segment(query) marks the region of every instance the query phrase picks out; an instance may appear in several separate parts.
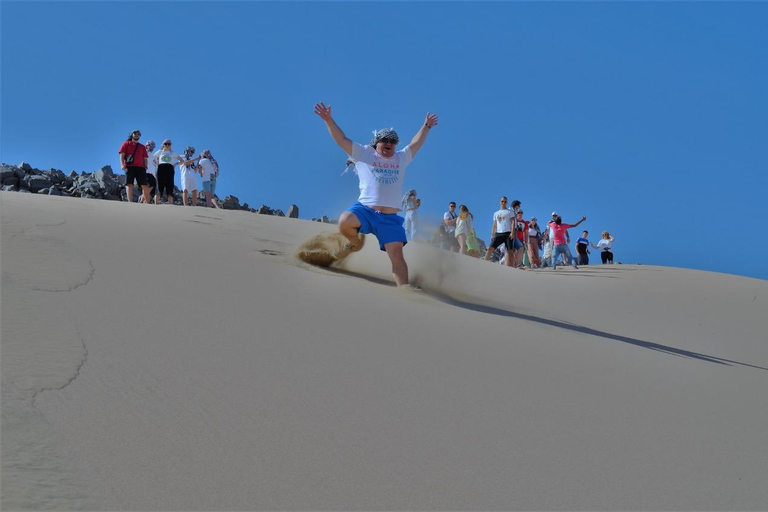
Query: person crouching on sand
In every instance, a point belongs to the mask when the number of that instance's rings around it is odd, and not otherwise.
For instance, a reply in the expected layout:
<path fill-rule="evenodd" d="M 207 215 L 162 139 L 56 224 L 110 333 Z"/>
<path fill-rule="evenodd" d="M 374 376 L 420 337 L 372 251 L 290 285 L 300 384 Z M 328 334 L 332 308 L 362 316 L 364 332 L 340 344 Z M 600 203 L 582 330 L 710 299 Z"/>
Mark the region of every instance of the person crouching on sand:
<path fill-rule="evenodd" d="M 426 140 L 429 132 L 438 122 L 438 115 L 427 113 L 423 124 L 406 148 L 395 151 L 400 138 L 393 128 L 379 130 L 375 133 L 370 145 L 364 146 L 350 140 L 332 118 L 332 106 L 320 102 L 315 105 L 314 112 L 324 121 L 331 136 L 355 164 L 360 185 L 360 194 L 357 202 L 341 214 L 339 221 L 339 232 L 349 241 L 346 250 L 353 250 L 360 242 L 359 234 L 373 233 L 379 241 L 380 249 L 386 252 L 390 259 L 395 283 L 399 286 L 409 286 L 408 268 L 403 255 L 403 247 L 408 241 L 403 227 L 404 219 L 397 214 L 401 209 L 401 201 L 405 171 Z"/>

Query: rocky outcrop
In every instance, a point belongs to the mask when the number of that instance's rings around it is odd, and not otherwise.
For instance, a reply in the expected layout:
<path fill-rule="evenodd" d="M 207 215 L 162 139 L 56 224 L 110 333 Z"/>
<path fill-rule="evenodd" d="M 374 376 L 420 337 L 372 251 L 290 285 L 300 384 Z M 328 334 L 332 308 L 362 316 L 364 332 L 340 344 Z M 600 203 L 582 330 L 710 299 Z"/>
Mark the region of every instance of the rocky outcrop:
<path fill-rule="evenodd" d="M 73 171 L 68 175 L 59 169 L 42 170 L 34 168 L 27 162 L 23 162 L 17 166 L 0 164 L 0 185 L 2 191 L 42 194 L 58 196 L 119 201 L 127 201 L 126 178 L 122 173 L 116 174 L 109 165 L 90 173 Z M 251 208 L 247 203 L 241 204 L 236 196 L 228 195 L 223 201 L 216 197 L 224 210 L 240 210 L 267 215 L 286 217 L 282 210 L 263 205 L 257 209 Z M 182 205 L 182 192 L 174 186 L 173 204 Z M 206 206 L 205 193 L 200 191 L 195 199 L 198 206 Z M 299 207 L 292 203 L 289 209 L 289 217 L 298 218 Z M 134 187 L 133 201 L 137 201 L 140 195 L 140 187 Z M 311 219 L 319 221 L 333 223 L 325 216 L 321 219 Z"/>

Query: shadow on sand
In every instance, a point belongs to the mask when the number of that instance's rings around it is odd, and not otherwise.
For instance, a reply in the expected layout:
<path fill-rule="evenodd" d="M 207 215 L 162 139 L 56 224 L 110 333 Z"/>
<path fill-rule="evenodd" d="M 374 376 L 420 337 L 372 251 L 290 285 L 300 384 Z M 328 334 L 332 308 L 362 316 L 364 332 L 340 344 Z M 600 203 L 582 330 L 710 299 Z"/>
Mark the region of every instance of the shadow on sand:
<path fill-rule="evenodd" d="M 743 366 L 768 371 L 768 368 L 677 348 L 670 346 L 606 332 L 579 325 L 532 315 L 523 314 L 491 306 L 484 305 L 461 301 L 438 292 L 429 291 L 422 292 L 439 301 L 453 306 L 481 313 L 519 319 L 563 329 L 570 331 L 608 339 L 672 355 L 728 366 Z M 330 268 L 329 270 L 335 273 L 360 278 L 378 284 L 389 286 L 394 286 L 391 281 L 378 278 L 345 270 Z"/>

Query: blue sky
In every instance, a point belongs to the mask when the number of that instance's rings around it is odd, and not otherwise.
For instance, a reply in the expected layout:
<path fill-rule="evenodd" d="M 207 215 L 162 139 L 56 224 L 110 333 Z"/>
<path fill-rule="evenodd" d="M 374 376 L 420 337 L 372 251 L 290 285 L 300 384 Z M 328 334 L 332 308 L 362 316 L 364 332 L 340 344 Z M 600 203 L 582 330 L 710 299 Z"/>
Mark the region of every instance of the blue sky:
<path fill-rule="evenodd" d="M 596 242 L 603 228 L 614 233 L 617 261 L 694 268 L 768 279 L 768 242 L 760 232 L 753 242 L 753 222 L 766 219 L 768 115 L 768 2 L 157 2 L 0 2 L 1 53 L 1 161 L 14 165 L 24 160 L 36 167 L 90 172 L 108 164 L 119 170 L 117 150 L 130 131 L 139 127 L 145 140 L 171 138 L 175 147 L 209 148 L 220 163 L 219 197 L 231 194 L 255 208 L 263 204 L 285 210 L 297 203 L 302 218 L 336 216 L 357 198 L 357 180 L 351 173 L 341 178 L 345 157 L 312 110 L 315 102 L 333 103 L 335 119 L 351 139 L 366 144 L 375 128 L 394 127 L 406 143 L 416 133 L 427 111 L 439 113 L 440 121 L 406 174 L 405 188 L 416 188 L 422 200 L 422 220 L 436 225 L 450 199 L 471 208 L 479 236 L 487 241 L 500 195 L 521 200 L 526 215 L 545 219 L 556 209 L 568 223 L 586 215 L 590 239 Z"/>

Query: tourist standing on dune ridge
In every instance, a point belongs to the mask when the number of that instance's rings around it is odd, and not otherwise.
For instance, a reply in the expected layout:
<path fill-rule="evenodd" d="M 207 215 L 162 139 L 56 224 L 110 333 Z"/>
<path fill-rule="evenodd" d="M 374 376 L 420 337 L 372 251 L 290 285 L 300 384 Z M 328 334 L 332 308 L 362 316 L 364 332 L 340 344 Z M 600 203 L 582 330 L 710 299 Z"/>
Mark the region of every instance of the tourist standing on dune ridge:
<path fill-rule="evenodd" d="M 408 241 L 403 227 L 404 219 L 396 214 L 401 210 L 401 199 L 405 170 L 426 141 L 429 131 L 438 124 L 438 115 L 427 113 L 423 124 L 408 145 L 399 152 L 395 149 L 400 140 L 393 128 L 377 130 L 369 146 L 363 146 L 350 140 L 332 118 L 332 107 L 321 102 L 315 105 L 314 111 L 325 123 L 327 129 L 334 140 L 354 162 L 359 180 L 360 195 L 357 202 L 341 214 L 339 221 L 339 232 L 349 241 L 343 251 L 354 252 L 362 247 L 362 234 L 373 233 L 378 240 L 381 250 L 386 252 L 390 259 L 395 283 L 402 287 L 410 287 L 407 265 L 403 255 L 403 247 Z"/>
<path fill-rule="evenodd" d="M 528 228 L 528 255 L 531 268 L 538 268 L 540 264 L 539 252 L 541 245 L 541 231 L 537 223 L 536 217 L 531 217 Z"/>
<path fill-rule="evenodd" d="M 146 171 L 148 156 L 145 146 L 139 142 L 141 135 L 140 130 L 134 130 L 122 144 L 119 150 L 121 169 L 125 171 L 126 177 L 127 202 L 133 202 L 134 180 L 141 188 L 145 203 L 149 203 L 149 190 L 147 184 Z"/>
<path fill-rule="evenodd" d="M 184 162 L 181 163 L 180 170 L 181 188 L 183 192 L 182 197 L 182 204 L 187 207 L 187 201 L 188 193 L 191 194 L 190 199 L 190 206 L 197 206 L 198 181 L 197 178 L 201 175 L 201 171 L 197 163 L 201 160 L 200 156 L 193 158 L 195 152 L 195 148 L 191 146 L 187 146 L 184 151 Z"/>
<path fill-rule="evenodd" d="M 607 230 L 602 232 L 600 241 L 598 241 L 597 245 L 591 244 L 593 248 L 601 251 L 601 256 L 602 264 L 607 264 L 605 263 L 613 264 L 614 255 L 611 249 L 612 243 L 616 240 Z"/>
<path fill-rule="evenodd" d="M 201 154 L 201 158 L 199 162 L 202 174 L 202 183 L 203 189 L 206 199 L 206 206 L 219 209 L 220 207 L 215 197 L 216 182 L 218 175 L 218 164 L 211 154 L 210 150 L 206 149 Z"/>
<path fill-rule="evenodd" d="M 529 223 L 523 219 L 524 212 L 518 209 L 516 212 L 515 219 L 513 220 L 515 235 L 515 249 L 513 252 L 513 261 L 512 266 L 518 268 L 523 268 L 524 260 L 524 253 L 528 243 L 528 229 Z"/>
<path fill-rule="evenodd" d="M 146 174 L 150 198 L 154 197 L 155 204 L 159 204 L 159 197 L 157 183 L 157 163 L 153 154 L 156 145 L 154 141 L 148 140 L 145 145 L 148 154 Z M 139 199 L 139 202 L 144 202 L 143 194 Z"/>
<path fill-rule="evenodd" d="M 468 254 L 468 238 L 473 234 L 474 230 L 473 224 L 472 222 L 473 216 L 465 205 L 460 205 L 459 212 L 460 212 L 457 220 L 455 232 L 455 237 L 459 243 L 460 248 L 459 253 L 462 254 Z"/>
<path fill-rule="evenodd" d="M 503 243 L 507 249 L 507 252 L 510 253 L 513 247 L 511 238 L 512 230 L 512 220 L 514 212 L 507 208 L 508 200 L 506 196 L 502 196 L 500 200 L 500 209 L 494 213 L 491 235 L 491 241 L 486 251 L 485 260 L 490 260 L 493 251 Z M 512 267 L 512 258 L 508 255 L 505 262 L 505 266 Z"/>
<path fill-rule="evenodd" d="M 443 224 L 446 234 L 447 232 L 446 243 L 447 247 L 442 247 L 453 252 L 458 252 L 459 248 L 458 242 L 455 236 L 455 231 L 458 218 L 457 220 L 458 215 L 455 213 L 456 203 L 452 201 L 449 204 L 449 210 L 444 213 Z"/>
<path fill-rule="evenodd" d="M 587 219 L 584 215 L 578 222 L 571 224 L 563 223 L 561 217 L 557 213 L 553 213 L 554 220 L 549 223 L 554 243 L 552 258 L 552 266 L 553 270 L 557 270 L 557 260 L 560 254 L 565 254 L 568 260 L 575 269 L 578 269 L 575 258 L 572 255 L 565 239 L 565 232 L 571 227 L 576 227 Z"/>
<path fill-rule="evenodd" d="M 402 199 L 402 206 L 406 213 L 405 216 L 405 229 L 407 238 L 410 242 L 414 241 L 418 227 L 418 215 L 417 211 L 421 204 L 421 199 L 417 198 L 417 193 L 415 189 L 410 189 Z"/>
<path fill-rule="evenodd" d="M 174 188 L 175 166 L 178 163 L 185 163 L 184 159 L 176 152 L 172 148 L 172 141 L 169 139 L 164 139 L 161 149 L 154 153 L 154 157 L 158 164 L 157 175 L 158 187 L 157 194 L 160 198 L 165 190 L 167 196 L 167 204 L 174 205 Z"/>
<path fill-rule="evenodd" d="M 588 239 L 588 231 L 584 230 L 581 237 L 577 239 L 576 243 L 577 259 L 578 265 L 589 265 L 589 249 L 590 243 Z"/>

